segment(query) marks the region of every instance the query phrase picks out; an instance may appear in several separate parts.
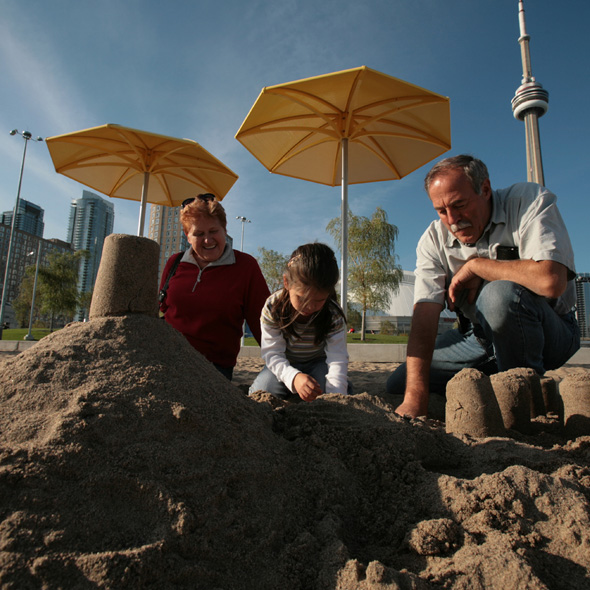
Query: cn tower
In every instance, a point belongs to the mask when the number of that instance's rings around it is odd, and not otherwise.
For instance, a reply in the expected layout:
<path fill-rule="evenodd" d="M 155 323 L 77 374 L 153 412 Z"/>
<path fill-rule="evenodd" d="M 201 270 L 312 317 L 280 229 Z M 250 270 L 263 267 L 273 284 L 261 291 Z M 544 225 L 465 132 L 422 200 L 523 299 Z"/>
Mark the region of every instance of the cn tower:
<path fill-rule="evenodd" d="M 520 36 L 518 40 L 521 48 L 521 55 L 523 71 L 522 83 L 517 90 L 511 103 L 514 117 L 519 120 L 524 121 L 525 125 L 527 161 L 527 181 L 544 185 L 544 179 L 539 132 L 538 119 L 546 113 L 548 108 L 548 92 L 537 82 L 532 74 L 529 46 L 530 37 L 526 32 L 525 17 L 523 0 L 519 0 L 519 14 Z"/>

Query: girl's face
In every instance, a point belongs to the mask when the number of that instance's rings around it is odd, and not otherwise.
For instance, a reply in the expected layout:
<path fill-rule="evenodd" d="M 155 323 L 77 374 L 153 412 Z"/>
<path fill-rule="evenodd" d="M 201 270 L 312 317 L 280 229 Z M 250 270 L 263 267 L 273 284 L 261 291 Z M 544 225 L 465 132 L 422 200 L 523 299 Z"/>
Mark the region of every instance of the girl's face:
<path fill-rule="evenodd" d="M 186 234 L 188 241 L 192 248 L 194 257 L 201 268 L 219 259 L 223 253 L 226 242 L 226 232 L 217 218 L 205 216 L 199 218 L 197 222 L 192 225 L 190 229 Z"/>
<path fill-rule="evenodd" d="M 330 295 L 328 291 L 319 290 L 315 288 L 297 283 L 290 284 L 284 275 L 284 285 L 289 293 L 290 302 L 294 309 L 303 317 L 308 317 L 322 309 Z"/>

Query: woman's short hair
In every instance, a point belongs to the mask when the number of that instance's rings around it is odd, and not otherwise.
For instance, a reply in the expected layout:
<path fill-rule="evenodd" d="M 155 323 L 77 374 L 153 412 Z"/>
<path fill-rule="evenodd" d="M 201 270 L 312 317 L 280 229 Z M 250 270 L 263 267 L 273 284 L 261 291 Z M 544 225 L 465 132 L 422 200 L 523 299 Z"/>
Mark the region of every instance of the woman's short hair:
<path fill-rule="evenodd" d="M 463 154 L 444 159 L 438 162 L 429 172 L 425 178 L 424 184 L 427 194 L 429 194 L 430 185 L 437 176 L 444 174 L 449 170 L 454 169 L 461 169 L 469 180 L 474 191 L 480 196 L 483 182 L 490 177 L 486 165 L 480 160 L 470 155 Z"/>
<path fill-rule="evenodd" d="M 185 232 L 189 232 L 192 226 L 202 218 L 207 217 L 217 219 L 223 228 L 227 231 L 227 220 L 226 213 L 221 203 L 214 198 L 210 193 L 197 195 L 198 196 L 191 200 L 187 199 L 182 207 L 180 215 L 180 221 Z"/>

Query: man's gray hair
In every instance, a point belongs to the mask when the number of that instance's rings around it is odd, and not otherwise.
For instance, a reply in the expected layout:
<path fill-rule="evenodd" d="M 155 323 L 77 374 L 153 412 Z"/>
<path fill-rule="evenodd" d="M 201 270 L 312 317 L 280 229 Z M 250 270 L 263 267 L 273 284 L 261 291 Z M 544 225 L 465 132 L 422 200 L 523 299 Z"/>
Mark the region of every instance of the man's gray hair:
<path fill-rule="evenodd" d="M 440 161 L 430 170 L 425 179 L 424 184 L 426 192 L 429 194 L 429 188 L 434 179 L 438 176 L 452 169 L 462 169 L 469 180 L 475 192 L 480 195 L 483 182 L 490 177 L 486 165 L 480 160 L 469 155 L 463 154 L 444 159 Z"/>

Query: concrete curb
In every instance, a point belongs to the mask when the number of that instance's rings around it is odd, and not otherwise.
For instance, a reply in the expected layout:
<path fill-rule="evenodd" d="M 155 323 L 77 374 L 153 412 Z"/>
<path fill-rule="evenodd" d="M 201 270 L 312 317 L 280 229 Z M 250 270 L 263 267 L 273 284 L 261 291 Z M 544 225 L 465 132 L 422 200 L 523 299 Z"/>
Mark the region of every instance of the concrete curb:
<path fill-rule="evenodd" d="M 350 361 L 369 362 L 388 362 L 397 363 L 405 361 L 407 346 L 406 344 L 348 344 L 347 347 Z M 260 347 L 256 346 L 245 346 L 240 349 L 239 358 L 260 358 Z"/>
<path fill-rule="evenodd" d="M 0 354 L 6 353 L 11 354 L 16 354 L 28 349 L 35 345 L 38 341 L 20 341 L 0 340 Z"/>
<path fill-rule="evenodd" d="M 405 361 L 407 348 L 407 344 L 348 344 L 349 359 L 353 362 L 370 362 L 399 363 Z M 0 356 L 9 355 L 14 355 L 24 351 L 35 345 L 37 341 L 18 341 L 0 340 Z M 590 346 L 583 346 L 564 366 L 590 366 Z M 245 346 L 240 349 L 239 358 L 260 358 L 260 347 L 256 346 Z"/>

